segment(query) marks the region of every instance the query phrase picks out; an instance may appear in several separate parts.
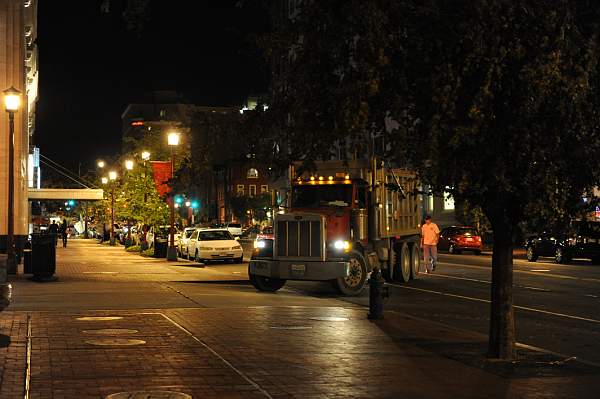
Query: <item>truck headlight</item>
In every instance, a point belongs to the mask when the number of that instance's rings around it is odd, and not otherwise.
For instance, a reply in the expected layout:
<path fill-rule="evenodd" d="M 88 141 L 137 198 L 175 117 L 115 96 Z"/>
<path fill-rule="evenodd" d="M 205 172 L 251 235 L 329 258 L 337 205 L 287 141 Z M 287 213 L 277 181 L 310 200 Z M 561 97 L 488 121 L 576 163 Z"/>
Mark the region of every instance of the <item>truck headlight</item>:
<path fill-rule="evenodd" d="M 337 250 L 346 250 L 346 251 L 350 249 L 350 242 L 345 240 L 338 240 L 334 242 L 334 248 Z"/>
<path fill-rule="evenodd" d="M 254 247 L 257 248 L 261 248 L 261 249 L 266 247 L 266 242 L 261 240 L 262 241 L 255 241 L 254 243 Z"/>

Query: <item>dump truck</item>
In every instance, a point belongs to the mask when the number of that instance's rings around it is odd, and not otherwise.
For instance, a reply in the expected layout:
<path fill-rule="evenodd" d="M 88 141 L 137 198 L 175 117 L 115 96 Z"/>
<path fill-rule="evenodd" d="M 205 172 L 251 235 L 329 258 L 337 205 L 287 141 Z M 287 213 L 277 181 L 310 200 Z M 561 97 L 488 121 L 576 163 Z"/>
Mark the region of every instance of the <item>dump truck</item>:
<path fill-rule="evenodd" d="M 316 162 L 314 170 L 300 171 L 300 163 L 290 166 L 290 187 L 284 212 L 275 215 L 273 225 L 274 231 L 273 238 L 257 242 L 248 269 L 250 281 L 260 291 L 277 291 L 289 280 L 330 281 L 335 289 L 345 295 L 359 295 L 364 288 L 370 273 L 375 267 L 380 268 L 387 280 L 405 282 L 419 277 L 421 254 L 420 241 L 421 197 L 418 193 L 418 181 L 415 173 L 407 169 L 386 167 L 385 163 L 378 158 L 365 160 Z"/>

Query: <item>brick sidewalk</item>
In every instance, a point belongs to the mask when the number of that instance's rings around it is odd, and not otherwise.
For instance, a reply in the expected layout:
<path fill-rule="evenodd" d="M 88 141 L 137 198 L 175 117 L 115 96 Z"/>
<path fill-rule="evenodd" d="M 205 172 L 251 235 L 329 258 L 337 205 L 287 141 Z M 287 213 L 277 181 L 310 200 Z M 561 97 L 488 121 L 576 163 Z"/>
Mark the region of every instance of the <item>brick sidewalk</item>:
<path fill-rule="evenodd" d="M 537 364 L 535 370 L 522 373 L 516 365 L 510 371 L 516 378 L 470 362 L 467 356 L 481 360 L 481 337 L 395 314 L 389 314 L 386 320 L 369 322 L 362 310 L 342 308 L 261 308 L 238 309 L 183 309 L 159 311 L 111 312 L 90 312 L 74 314 L 3 312 L 1 328 L 10 337 L 11 345 L 0 349 L 0 363 L 2 367 L 1 398 L 23 398 L 26 358 L 28 315 L 31 323 L 31 398 L 102 398 L 117 392 L 143 390 L 164 390 L 188 393 L 195 398 L 477 398 L 596 398 L 600 388 L 598 369 L 588 367 L 583 369 Z M 99 339 L 138 340 L 139 345 L 121 346 L 112 341 L 106 346 L 93 345 L 92 341 Z M 89 316 L 112 316 L 121 318 L 113 320 L 78 320 Z M 336 316 L 339 320 L 318 319 Z"/>

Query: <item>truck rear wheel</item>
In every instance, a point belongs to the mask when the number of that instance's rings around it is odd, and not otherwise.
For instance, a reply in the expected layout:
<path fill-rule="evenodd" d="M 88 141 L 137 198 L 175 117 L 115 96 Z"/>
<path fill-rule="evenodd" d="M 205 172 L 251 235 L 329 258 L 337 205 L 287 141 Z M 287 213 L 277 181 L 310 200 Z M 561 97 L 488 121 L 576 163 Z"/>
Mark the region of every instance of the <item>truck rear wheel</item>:
<path fill-rule="evenodd" d="M 417 279 L 420 277 L 421 263 L 421 253 L 419 245 L 416 243 L 411 246 L 411 278 L 413 279 Z"/>
<path fill-rule="evenodd" d="M 400 264 L 399 273 L 394 277 L 401 282 L 408 282 L 410 278 L 411 274 L 411 258 L 410 249 L 407 243 L 403 243 L 400 252 Z"/>
<path fill-rule="evenodd" d="M 387 264 L 387 269 L 383 270 L 383 277 L 389 282 L 393 282 L 399 272 L 398 273 L 399 268 L 398 261 L 398 256 L 393 244 L 392 244 L 389 251 L 388 263 Z"/>
<path fill-rule="evenodd" d="M 350 264 L 349 269 L 349 276 L 345 277 L 341 277 L 332 281 L 333 288 L 343 295 L 352 296 L 359 295 L 363 290 L 365 288 L 367 276 L 367 268 L 365 259 L 359 252 L 355 252 L 350 255 L 349 262 Z"/>
<path fill-rule="evenodd" d="M 276 279 L 257 275 L 249 273 L 249 279 L 251 283 L 257 290 L 267 292 L 275 292 L 284 286 L 287 280 L 281 279 Z"/>

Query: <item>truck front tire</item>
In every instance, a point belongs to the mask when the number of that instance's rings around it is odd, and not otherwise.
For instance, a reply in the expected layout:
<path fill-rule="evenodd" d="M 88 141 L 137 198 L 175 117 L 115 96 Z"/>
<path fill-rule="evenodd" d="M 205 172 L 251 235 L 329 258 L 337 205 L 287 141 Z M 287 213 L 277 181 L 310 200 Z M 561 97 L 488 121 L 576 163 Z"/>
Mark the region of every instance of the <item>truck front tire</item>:
<path fill-rule="evenodd" d="M 251 283 L 257 290 L 265 292 L 276 292 L 286 284 L 286 280 L 282 279 L 276 279 L 257 275 L 249 273 L 249 279 Z"/>
<path fill-rule="evenodd" d="M 365 287 L 367 278 L 367 267 L 365 259 L 359 252 L 354 252 L 350 255 L 349 262 L 350 263 L 349 270 L 349 276 L 345 277 L 341 277 L 334 280 L 332 282 L 333 287 L 341 294 L 348 296 L 355 296 L 360 294 Z"/>

